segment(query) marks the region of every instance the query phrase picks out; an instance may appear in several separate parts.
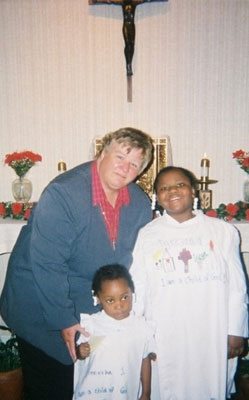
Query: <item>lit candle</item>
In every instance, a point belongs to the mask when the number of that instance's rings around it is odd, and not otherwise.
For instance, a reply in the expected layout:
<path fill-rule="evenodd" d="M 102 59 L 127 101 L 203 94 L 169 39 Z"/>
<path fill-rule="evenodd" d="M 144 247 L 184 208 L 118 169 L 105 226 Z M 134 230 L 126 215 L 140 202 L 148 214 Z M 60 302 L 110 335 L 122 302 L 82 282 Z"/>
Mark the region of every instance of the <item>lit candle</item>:
<path fill-rule="evenodd" d="M 204 153 L 204 155 L 201 161 L 201 175 L 203 178 L 207 178 L 208 180 L 209 175 L 210 161 L 207 157 L 206 153 Z"/>
<path fill-rule="evenodd" d="M 58 169 L 59 173 L 61 173 L 65 172 L 67 168 L 66 167 L 66 163 L 64 161 L 60 160 L 58 164 Z"/>

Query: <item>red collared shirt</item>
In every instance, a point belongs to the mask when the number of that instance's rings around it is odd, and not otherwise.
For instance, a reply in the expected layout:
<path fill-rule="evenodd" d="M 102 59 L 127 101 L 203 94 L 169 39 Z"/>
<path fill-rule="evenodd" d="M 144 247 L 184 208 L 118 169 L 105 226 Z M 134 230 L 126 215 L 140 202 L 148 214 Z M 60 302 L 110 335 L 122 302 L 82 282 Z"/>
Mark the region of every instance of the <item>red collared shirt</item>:
<path fill-rule="evenodd" d="M 108 201 L 104 192 L 97 169 L 97 161 L 93 162 L 91 167 L 92 177 L 92 188 L 93 206 L 99 205 L 104 219 L 108 235 L 111 242 L 114 250 L 115 250 L 115 244 L 117 240 L 118 234 L 119 222 L 120 210 L 123 205 L 129 205 L 130 199 L 128 188 L 126 186 L 120 189 L 118 195 L 114 209 Z"/>

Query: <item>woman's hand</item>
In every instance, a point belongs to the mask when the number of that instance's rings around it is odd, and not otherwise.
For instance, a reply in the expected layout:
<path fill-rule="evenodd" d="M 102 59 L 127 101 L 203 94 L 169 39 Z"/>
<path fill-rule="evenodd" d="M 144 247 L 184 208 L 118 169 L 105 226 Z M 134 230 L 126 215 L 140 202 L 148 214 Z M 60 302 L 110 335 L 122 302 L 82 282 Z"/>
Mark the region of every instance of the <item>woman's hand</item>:
<path fill-rule="evenodd" d="M 74 363 L 77 360 L 75 346 L 75 337 L 77 332 L 81 333 L 85 336 L 88 337 L 89 335 L 89 333 L 85 331 L 85 329 L 78 324 L 75 325 L 61 330 L 61 334 L 64 341 L 67 347 L 71 357 Z"/>

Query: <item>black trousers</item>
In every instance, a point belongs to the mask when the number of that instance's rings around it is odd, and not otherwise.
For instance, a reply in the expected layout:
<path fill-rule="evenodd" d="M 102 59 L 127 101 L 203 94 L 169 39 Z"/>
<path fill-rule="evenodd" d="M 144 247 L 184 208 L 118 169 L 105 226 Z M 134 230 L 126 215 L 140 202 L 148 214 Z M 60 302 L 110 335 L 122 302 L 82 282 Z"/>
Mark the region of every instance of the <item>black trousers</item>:
<path fill-rule="evenodd" d="M 24 387 L 25 400 L 72 400 L 73 392 L 73 380 L 74 364 L 69 365 L 65 365 L 50 357 L 40 350 L 18 337 L 18 342 L 22 367 Z"/>

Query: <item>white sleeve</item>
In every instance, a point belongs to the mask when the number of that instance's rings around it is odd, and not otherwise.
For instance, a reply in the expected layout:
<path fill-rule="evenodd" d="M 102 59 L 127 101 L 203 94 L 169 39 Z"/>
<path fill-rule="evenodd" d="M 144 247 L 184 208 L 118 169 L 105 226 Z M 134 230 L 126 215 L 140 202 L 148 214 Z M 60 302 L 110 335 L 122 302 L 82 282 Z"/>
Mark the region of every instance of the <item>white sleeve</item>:
<path fill-rule="evenodd" d="M 144 315 L 145 309 L 146 298 L 147 288 L 147 274 L 145 260 L 144 256 L 143 245 L 142 247 L 143 242 L 141 234 L 139 234 L 136 242 L 133 254 L 133 262 L 130 271 L 135 287 L 135 298 L 133 302 L 133 310 L 135 314 L 139 316 Z"/>
<path fill-rule="evenodd" d="M 82 313 L 81 315 L 80 313 L 80 325 L 91 335 L 89 336 L 84 336 L 82 333 L 77 340 L 76 344 L 79 345 L 82 343 L 84 343 L 88 342 L 91 336 L 93 329 L 92 324 L 91 315 Z"/>
<path fill-rule="evenodd" d="M 237 231 L 234 227 L 229 233 L 230 239 L 228 244 L 227 255 L 227 262 L 229 269 L 229 321 L 228 334 L 236 336 L 248 337 L 248 299 L 245 275 L 241 261 L 240 255 L 239 244 L 240 243 L 239 236 Z"/>
<path fill-rule="evenodd" d="M 143 358 L 147 358 L 150 353 L 154 353 L 157 354 L 155 338 L 155 327 L 153 323 L 147 321 L 146 324 L 146 335 L 147 339 L 145 347 L 144 352 Z"/>

